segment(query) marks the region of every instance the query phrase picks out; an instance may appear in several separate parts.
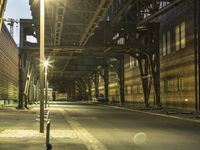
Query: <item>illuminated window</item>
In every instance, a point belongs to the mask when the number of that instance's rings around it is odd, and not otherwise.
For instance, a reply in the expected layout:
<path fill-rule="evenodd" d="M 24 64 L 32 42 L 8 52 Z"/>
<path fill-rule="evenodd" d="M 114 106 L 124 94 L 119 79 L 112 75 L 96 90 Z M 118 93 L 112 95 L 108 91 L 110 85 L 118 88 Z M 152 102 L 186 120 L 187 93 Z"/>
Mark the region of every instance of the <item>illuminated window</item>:
<path fill-rule="evenodd" d="M 172 78 L 174 79 L 168 79 L 164 80 L 164 92 L 176 92 L 183 88 L 183 81 L 181 77 L 179 80 L 179 77 L 177 81 L 177 78 Z"/>
<path fill-rule="evenodd" d="M 137 92 L 137 85 L 133 85 L 132 88 L 132 94 L 136 94 Z"/>
<path fill-rule="evenodd" d="M 164 80 L 164 92 L 168 92 L 169 90 L 169 80 Z"/>
<path fill-rule="evenodd" d="M 163 55 L 164 56 L 171 53 L 171 36 L 170 31 L 167 32 L 162 35 L 162 47 L 163 53 L 162 51 Z"/>
<path fill-rule="evenodd" d="M 143 89 L 141 84 L 138 84 L 137 87 L 137 93 L 139 94 L 143 93 Z"/>
<path fill-rule="evenodd" d="M 163 55 L 164 57 L 167 53 L 166 44 L 166 34 L 164 32 L 163 37 L 163 45 L 162 43 L 163 47 Z"/>
<path fill-rule="evenodd" d="M 170 2 L 162 1 L 160 3 L 160 8 L 166 7 Z"/>
<path fill-rule="evenodd" d="M 176 29 L 176 51 L 180 50 L 180 30 L 179 25 L 177 25 L 175 31 Z"/>
<path fill-rule="evenodd" d="M 125 93 L 128 94 L 128 86 L 126 86 L 125 89 Z"/>
<path fill-rule="evenodd" d="M 146 63 L 145 59 L 141 59 L 142 71 L 144 74 L 146 71 L 146 66 L 145 68 Z"/>
<path fill-rule="evenodd" d="M 124 45 L 125 43 L 125 38 L 120 38 L 117 40 L 117 44 L 120 45 Z"/>
<path fill-rule="evenodd" d="M 176 51 L 180 50 L 181 49 L 185 48 L 186 44 L 185 29 L 185 22 L 180 23 L 182 24 L 177 25 L 175 30 L 176 34 Z"/>
<path fill-rule="evenodd" d="M 102 82 L 102 78 L 103 77 L 99 76 L 99 82 Z"/>
<path fill-rule="evenodd" d="M 171 52 L 171 38 L 170 37 L 171 35 L 169 30 L 167 33 L 167 47 L 166 45 L 167 49 L 167 54 L 170 54 Z"/>
<path fill-rule="evenodd" d="M 131 56 L 130 57 L 130 68 L 133 68 L 138 66 L 138 60 L 135 58 Z"/>
<path fill-rule="evenodd" d="M 181 36 L 180 34 L 181 40 L 181 48 L 185 48 L 186 39 L 185 38 L 185 22 L 184 22 L 182 23 L 181 24 L 181 28 L 180 32 L 181 30 Z"/>
<path fill-rule="evenodd" d="M 179 77 L 178 80 L 178 91 L 183 91 L 184 89 L 184 82 L 183 77 Z"/>
<path fill-rule="evenodd" d="M 132 94 L 131 90 L 131 86 L 127 86 L 127 94 L 130 94 L 128 95 Z"/>

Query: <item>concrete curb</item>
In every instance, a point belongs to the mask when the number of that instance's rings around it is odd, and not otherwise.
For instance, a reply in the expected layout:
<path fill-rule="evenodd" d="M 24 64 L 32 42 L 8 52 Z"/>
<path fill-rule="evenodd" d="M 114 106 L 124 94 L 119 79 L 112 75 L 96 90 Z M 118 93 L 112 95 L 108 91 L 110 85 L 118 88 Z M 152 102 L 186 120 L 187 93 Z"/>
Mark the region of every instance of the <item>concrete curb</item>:
<path fill-rule="evenodd" d="M 129 108 L 128 108 L 117 106 L 103 104 L 99 104 L 107 107 L 112 107 L 112 108 L 124 110 L 129 111 L 140 113 L 144 113 L 145 114 L 158 116 L 163 117 L 175 119 L 186 121 L 198 123 L 200 123 L 200 121 L 198 117 L 198 116 L 200 117 L 200 116 L 200 115 L 197 116 L 193 119 L 181 117 L 179 116 L 173 116 L 169 114 L 167 115 L 159 113 L 153 112 L 148 112 L 141 110 L 137 110 Z M 189 113 L 190 115 L 192 114 L 190 113 Z M 187 112 L 186 114 L 188 114 Z"/>

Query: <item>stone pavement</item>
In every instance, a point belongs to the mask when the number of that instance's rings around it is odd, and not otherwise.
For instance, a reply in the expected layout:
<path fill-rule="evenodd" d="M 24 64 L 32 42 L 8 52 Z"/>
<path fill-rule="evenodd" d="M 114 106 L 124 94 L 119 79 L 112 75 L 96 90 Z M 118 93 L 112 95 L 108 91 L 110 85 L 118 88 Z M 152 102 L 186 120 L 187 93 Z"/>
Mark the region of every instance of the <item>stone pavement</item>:
<path fill-rule="evenodd" d="M 35 121 L 39 111 L 38 106 L 31 106 L 30 110 L 17 110 L 13 107 L 6 107 L 0 108 L 0 150 L 45 150 L 45 135 L 47 134 L 40 134 L 39 131 L 39 122 Z M 59 110 L 59 108 L 49 108 L 51 121 L 50 142 L 53 146 L 53 150 L 63 150 L 68 149 L 72 150 L 79 149 L 83 150 L 87 148 L 85 146 L 73 130 L 67 121 L 64 117 L 62 113 L 62 110 Z M 45 126 L 46 128 L 46 124 L 45 122 Z"/>

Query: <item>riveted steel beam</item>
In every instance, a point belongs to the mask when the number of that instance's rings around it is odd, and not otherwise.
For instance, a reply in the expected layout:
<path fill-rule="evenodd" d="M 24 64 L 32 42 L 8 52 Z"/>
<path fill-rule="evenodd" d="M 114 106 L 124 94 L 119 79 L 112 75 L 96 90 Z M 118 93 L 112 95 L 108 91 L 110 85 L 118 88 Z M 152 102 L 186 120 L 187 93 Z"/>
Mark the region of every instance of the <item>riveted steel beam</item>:
<path fill-rule="evenodd" d="M 87 42 L 90 37 L 93 33 L 98 24 L 102 18 L 102 16 L 106 13 L 107 9 L 111 6 L 112 2 L 112 0 L 104 0 L 100 1 L 100 2 L 94 14 L 89 23 L 87 27 L 82 35 L 79 43 L 84 46 Z"/>

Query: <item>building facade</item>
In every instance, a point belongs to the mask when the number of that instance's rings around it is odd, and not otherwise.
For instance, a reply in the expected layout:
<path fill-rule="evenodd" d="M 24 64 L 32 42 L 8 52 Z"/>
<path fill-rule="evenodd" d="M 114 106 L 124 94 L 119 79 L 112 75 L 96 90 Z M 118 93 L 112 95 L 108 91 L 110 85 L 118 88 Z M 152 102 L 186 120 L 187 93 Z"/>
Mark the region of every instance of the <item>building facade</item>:
<path fill-rule="evenodd" d="M 160 22 L 160 97 L 162 106 L 167 107 L 172 107 L 188 109 L 194 110 L 198 108 L 197 91 L 196 54 L 195 33 L 196 24 L 195 22 L 196 16 L 195 7 L 195 1 L 194 0 L 190 1 L 186 1 L 168 11 L 155 20 Z M 125 94 L 125 99 L 127 103 L 144 103 L 142 84 L 141 79 L 140 72 L 137 59 L 128 55 L 124 55 L 125 79 L 125 86 L 124 90 Z M 117 80 L 117 75 L 111 68 L 110 72 L 109 97 L 109 101 L 119 102 L 119 86 Z M 104 91 L 103 81 L 100 79 L 100 93 L 103 93 Z M 153 105 L 154 103 L 154 96 L 152 91 L 150 97 L 150 104 Z"/>
<path fill-rule="evenodd" d="M 18 81 L 19 74 L 18 65 L 19 61 L 18 54 L 18 49 L 15 42 L 14 41 L 9 32 L 4 24 L 3 23 L 2 29 L 0 33 L 0 66 L 1 70 L 0 75 L 0 100 L 17 100 L 18 98 L 18 91 L 19 79 Z"/>

